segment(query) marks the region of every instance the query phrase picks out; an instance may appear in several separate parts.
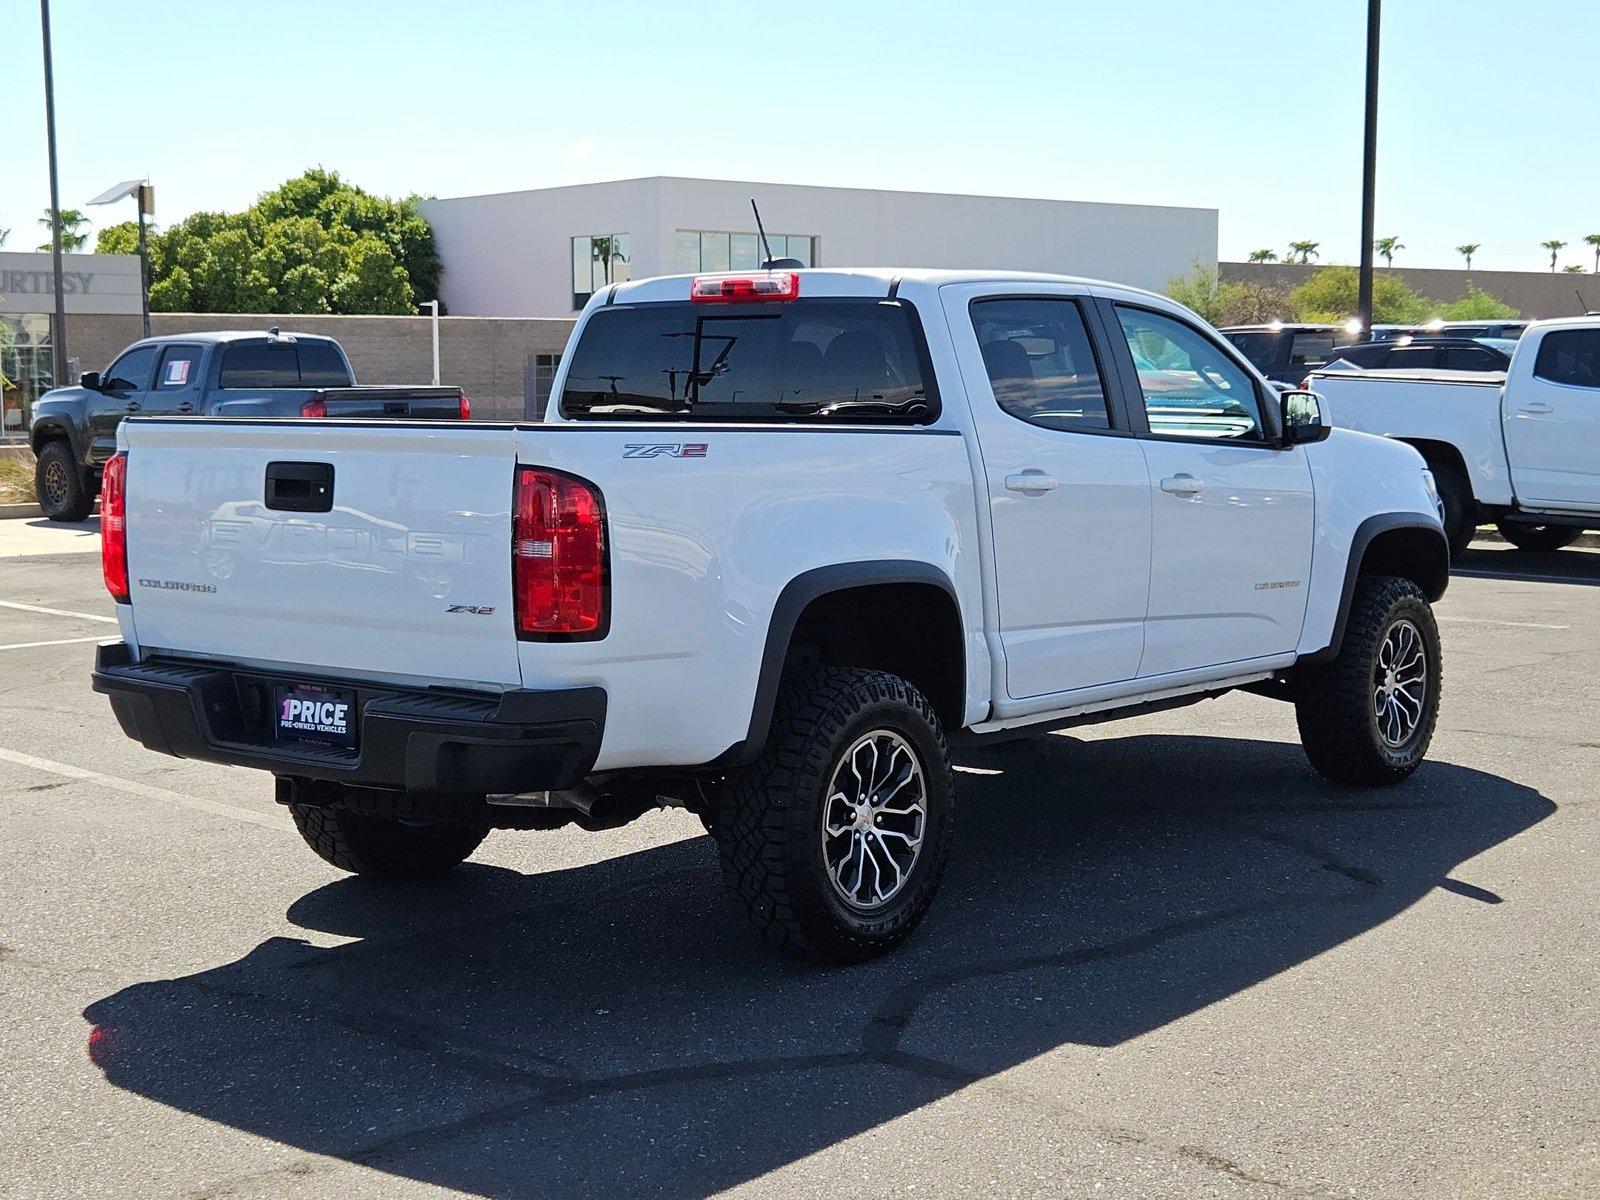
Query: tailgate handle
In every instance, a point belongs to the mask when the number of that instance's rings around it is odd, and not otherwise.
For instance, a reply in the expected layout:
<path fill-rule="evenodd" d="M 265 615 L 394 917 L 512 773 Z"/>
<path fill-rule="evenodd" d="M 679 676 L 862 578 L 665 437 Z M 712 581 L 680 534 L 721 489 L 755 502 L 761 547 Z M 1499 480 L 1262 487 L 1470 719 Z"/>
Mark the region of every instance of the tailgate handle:
<path fill-rule="evenodd" d="M 333 500 L 334 471 L 331 463 L 281 461 L 268 463 L 265 475 L 265 506 L 271 510 L 294 512 L 331 512 Z"/>

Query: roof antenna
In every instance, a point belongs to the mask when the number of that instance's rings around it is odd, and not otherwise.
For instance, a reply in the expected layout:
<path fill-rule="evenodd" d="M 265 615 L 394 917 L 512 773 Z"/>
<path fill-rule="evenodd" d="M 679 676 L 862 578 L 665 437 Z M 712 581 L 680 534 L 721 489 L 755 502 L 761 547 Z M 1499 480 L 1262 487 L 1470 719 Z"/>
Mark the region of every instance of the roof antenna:
<path fill-rule="evenodd" d="M 763 249 L 763 269 L 770 270 L 778 269 L 785 270 L 803 269 L 806 264 L 796 258 L 773 258 L 756 201 L 752 196 L 751 203 Z"/>
<path fill-rule="evenodd" d="M 1583 310 L 1583 315 L 1595 315 L 1595 310 L 1590 307 L 1585 301 L 1580 289 L 1574 286 L 1574 292 L 1578 300 L 1580 309 Z"/>

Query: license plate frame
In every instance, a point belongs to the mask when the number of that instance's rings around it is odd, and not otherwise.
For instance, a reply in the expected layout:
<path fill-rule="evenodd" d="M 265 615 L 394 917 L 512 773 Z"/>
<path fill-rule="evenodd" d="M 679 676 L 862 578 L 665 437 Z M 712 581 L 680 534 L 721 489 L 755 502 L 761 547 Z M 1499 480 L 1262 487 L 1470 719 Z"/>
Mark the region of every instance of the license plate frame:
<path fill-rule="evenodd" d="M 308 683 L 287 682 L 274 685 L 273 732 L 277 742 L 306 743 L 352 752 L 358 749 L 359 723 L 358 703 L 355 690 Z"/>

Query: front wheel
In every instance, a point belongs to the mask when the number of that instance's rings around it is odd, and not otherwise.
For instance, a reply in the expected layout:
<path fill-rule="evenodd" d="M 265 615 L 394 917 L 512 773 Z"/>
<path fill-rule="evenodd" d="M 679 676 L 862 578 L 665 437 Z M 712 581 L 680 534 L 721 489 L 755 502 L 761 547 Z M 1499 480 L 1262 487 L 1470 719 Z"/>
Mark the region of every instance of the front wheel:
<path fill-rule="evenodd" d="M 487 824 L 433 824 L 370 816 L 342 809 L 295 803 L 288 805 L 297 828 L 310 848 L 328 863 L 347 872 L 391 880 L 411 881 L 440 877 L 470 856 L 487 836 Z"/>
<path fill-rule="evenodd" d="M 948 749 L 938 718 L 922 693 L 901 678 L 879 671 L 810 667 L 799 669 L 783 686 L 763 756 L 728 780 L 717 803 L 714 829 L 725 881 L 767 939 L 786 953 L 816 961 L 853 962 L 884 953 L 909 935 L 930 908 L 947 860 L 952 824 L 952 778 Z"/>
<path fill-rule="evenodd" d="M 50 520 L 62 522 L 78 522 L 86 519 L 93 508 L 93 496 L 67 442 L 58 440 L 43 445 L 38 455 L 35 477 L 36 494 L 43 514 Z"/>
<path fill-rule="evenodd" d="M 1358 580 L 1340 651 L 1331 662 L 1301 669 L 1297 685 L 1296 714 L 1304 750 L 1315 769 L 1332 782 L 1370 786 L 1396 784 L 1408 776 L 1424 759 L 1437 718 L 1442 678 L 1439 636 L 1428 598 L 1414 582 L 1396 577 L 1364 576 Z"/>
<path fill-rule="evenodd" d="M 1553 551 L 1571 545 L 1584 531 L 1576 527 L 1556 525 L 1539 525 L 1502 521 L 1497 523 L 1497 530 L 1506 541 L 1519 549 L 1531 551 Z"/>

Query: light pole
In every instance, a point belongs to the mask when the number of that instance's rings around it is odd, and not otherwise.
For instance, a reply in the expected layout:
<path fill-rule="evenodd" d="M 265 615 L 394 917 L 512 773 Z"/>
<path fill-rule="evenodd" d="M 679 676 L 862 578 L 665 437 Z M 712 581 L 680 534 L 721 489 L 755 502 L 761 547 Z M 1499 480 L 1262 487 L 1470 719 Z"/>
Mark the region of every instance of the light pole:
<path fill-rule="evenodd" d="M 419 307 L 430 310 L 431 314 L 432 372 L 432 384 L 437 386 L 440 382 L 439 312 L 439 300 L 434 300 L 420 302 Z"/>
<path fill-rule="evenodd" d="M 43 44 L 43 69 L 45 97 L 52 234 L 52 254 L 54 281 L 54 324 L 52 336 L 54 386 L 67 385 L 68 362 L 61 235 L 61 214 L 59 199 L 53 82 L 53 68 L 49 0 L 40 0 Z"/>
<path fill-rule="evenodd" d="M 132 180 L 120 183 L 86 203 L 91 206 L 109 204 L 130 196 L 136 196 L 138 205 L 138 241 L 141 277 L 142 337 L 150 337 L 149 296 L 149 274 L 146 217 L 154 214 L 154 188 L 146 181 Z"/>
<path fill-rule="evenodd" d="M 1375 210 L 1375 184 L 1381 0 L 1368 0 L 1362 212 L 1361 221 L 1361 251 L 1358 290 L 1358 319 L 1366 336 L 1370 339 L 1372 331 Z"/>

